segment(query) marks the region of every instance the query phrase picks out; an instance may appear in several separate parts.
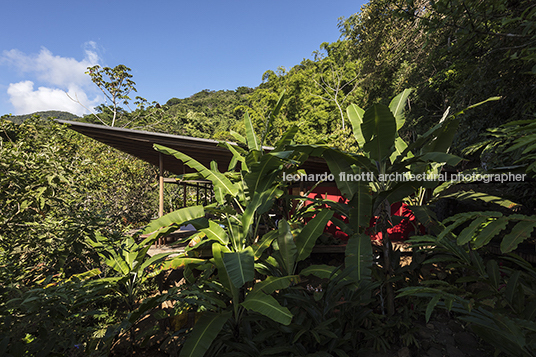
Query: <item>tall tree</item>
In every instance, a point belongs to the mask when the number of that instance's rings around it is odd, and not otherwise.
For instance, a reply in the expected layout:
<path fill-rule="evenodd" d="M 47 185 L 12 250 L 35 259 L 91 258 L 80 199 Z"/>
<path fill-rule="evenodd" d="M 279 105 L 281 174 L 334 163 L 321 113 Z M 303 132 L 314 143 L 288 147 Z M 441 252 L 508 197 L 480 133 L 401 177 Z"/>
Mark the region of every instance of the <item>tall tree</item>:
<path fill-rule="evenodd" d="M 148 128 L 156 125 L 164 120 L 164 113 L 160 105 L 155 102 L 150 103 L 144 98 L 136 96 L 134 102 L 136 109 L 132 110 L 128 107 L 129 103 L 132 99 L 129 96 L 131 92 L 136 92 L 135 83 L 132 79 L 131 69 L 121 64 L 113 68 L 96 65 L 88 68 L 87 74 L 104 95 L 106 103 L 95 108 L 96 112 L 86 108 L 92 112 L 92 116 L 104 125 L 113 127 L 118 126 L 136 128 Z M 77 99 L 75 101 L 82 105 Z M 126 106 L 126 110 L 122 105 Z"/>

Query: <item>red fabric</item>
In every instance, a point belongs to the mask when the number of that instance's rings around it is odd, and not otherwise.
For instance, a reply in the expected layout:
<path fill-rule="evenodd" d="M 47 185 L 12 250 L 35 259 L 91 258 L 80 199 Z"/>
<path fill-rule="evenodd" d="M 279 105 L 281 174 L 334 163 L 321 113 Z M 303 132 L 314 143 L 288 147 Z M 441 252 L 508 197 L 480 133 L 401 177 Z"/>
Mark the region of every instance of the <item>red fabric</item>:
<path fill-rule="evenodd" d="M 399 241 L 408 239 L 415 231 L 416 219 L 412 212 L 407 205 L 401 202 L 396 202 L 391 205 L 391 215 L 396 216 L 407 217 L 402 222 L 391 228 L 387 229 L 389 236 L 392 241 Z M 348 203 L 347 199 L 343 197 L 339 189 L 333 186 L 319 186 L 312 191 L 308 196 L 308 197 L 316 199 L 325 199 L 336 202 L 343 203 Z M 350 237 L 331 221 L 327 225 L 324 231 L 332 235 L 336 238 L 345 241 Z M 371 237 L 372 240 L 382 240 L 382 232 L 376 233 L 374 227 L 376 223 L 377 217 L 372 217 L 367 232 Z M 340 215 L 335 215 L 336 218 L 348 224 L 348 218 Z M 311 201 L 307 201 L 306 204 L 312 203 Z"/>
<path fill-rule="evenodd" d="M 337 187 L 331 186 L 324 187 L 318 187 L 312 192 L 307 196 L 315 199 L 325 199 L 336 202 L 341 203 L 346 203 L 349 201 L 343 197 L 340 191 Z M 349 236 L 345 233 L 337 226 L 330 220 L 325 227 L 324 232 L 331 234 L 334 238 L 346 241 L 349 239 Z M 348 224 L 348 218 L 335 213 L 334 217 Z M 312 203 L 311 201 L 306 201 L 306 205 Z"/>
<path fill-rule="evenodd" d="M 412 212 L 405 203 L 400 202 L 396 202 L 391 205 L 391 216 L 405 217 L 400 223 L 393 227 L 387 229 L 387 232 L 391 241 L 402 241 L 407 239 L 411 236 L 415 234 L 416 218 Z M 382 240 L 382 233 L 380 232 L 376 233 L 373 228 L 376 223 L 377 217 L 372 217 L 369 229 L 370 235 L 372 240 Z"/>

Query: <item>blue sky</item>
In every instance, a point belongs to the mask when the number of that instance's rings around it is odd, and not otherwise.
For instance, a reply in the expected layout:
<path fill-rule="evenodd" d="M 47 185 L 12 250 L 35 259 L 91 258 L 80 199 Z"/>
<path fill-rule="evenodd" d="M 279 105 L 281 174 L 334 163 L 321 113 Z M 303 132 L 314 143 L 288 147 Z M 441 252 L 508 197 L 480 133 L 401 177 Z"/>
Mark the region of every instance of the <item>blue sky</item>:
<path fill-rule="evenodd" d="M 77 1 L 30 1 L 21 0 L 7 2 L 2 5 L 0 48 L 0 114 L 24 114 L 42 110 L 66 110 L 80 115 L 88 111 L 68 98 L 66 92 L 90 108 L 104 102 L 103 98 L 84 72 L 89 65 L 98 64 L 111 67 L 121 64 L 131 68 L 139 95 L 149 100 L 164 103 L 172 97 L 184 98 L 202 90 L 235 89 L 240 86 L 255 87 L 261 83 L 262 74 L 267 70 L 275 70 L 281 66 L 288 68 L 298 64 L 317 50 L 322 42 L 335 42 L 340 36 L 336 21 L 340 17 L 347 17 L 359 11 L 363 1 L 336 0 L 332 1 L 305 0 L 195 1 L 142 1 L 94 0 L 85 2 Z"/>

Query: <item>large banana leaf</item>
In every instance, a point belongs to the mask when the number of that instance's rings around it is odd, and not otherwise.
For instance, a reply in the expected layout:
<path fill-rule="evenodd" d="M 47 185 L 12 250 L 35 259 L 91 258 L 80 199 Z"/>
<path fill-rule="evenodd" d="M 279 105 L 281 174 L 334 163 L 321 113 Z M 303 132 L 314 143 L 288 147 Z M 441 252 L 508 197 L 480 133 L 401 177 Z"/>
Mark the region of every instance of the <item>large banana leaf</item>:
<path fill-rule="evenodd" d="M 205 212 L 203 206 L 199 205 L 200 206 L 195 206 L 183 208 L 172 212 L 150 222 L 150 224 L 143 229 L 142 234 L 147 234 L 152 233 L 160 229 L 172 226 L 176 229 L 180 225 L 184 224 L 184 223 L 204 216 Z"/>
<path fill-rule="evenodd" d="M 370 187 L 368 182 L 360 181 L 355 184 L 356 192 L 354 196 L 349 203 L 349 224 L 352 228 L 354 233 L 362 231 L 369 226 L 372 213 L 372 196 L 370 192 Z M 361 175 L 362 169 L 353 165 L 352 168 L 356 174 Z"/>
<path fill-rule="evenodd" d="M 169 252 L 165 253 L 161 253 L 150 257 L 144 261 L 143 262 L 137 271 L 143 272 L 146 268 L 152 265 L 156 265 L 166 259 L 169 255 L 173 254 L 173 252 Z M 161 266 L 158 270 L 163 270 Z M 140 258 L 143 259 L 143 257 Z"/>
<path fill-rule="evenodd" d="M 101 270 L 98 268 L 96 268 L 82 273 L 76 274 L 74 274 L 67 279 L 66 278 L 66 282 L 75 281 L 84 281 L 88 279 L 92 278 L 101 274 Z"/>
<path fill-rule="evenodd" d="M 374 163 L 367 157 L 360 154 L 346 154 L 348 158 L 349 163 L 356 165 L 373 174 L 377 176 L 379 172 L 377 167 L 375 163 Z"/>
<path fill-rule="evenodd" d="M 476 103 L 465 108 L 454 114 L 453 116 L 456 117 L 462 114 L 467 110 L 475 108 L 481 105 L 491 101 L 497 101 L 502 99 L 503 98 L 498 96 L 496 97 L 491 97 L 483 101 Z"/>
<path fill-rule="evenodd" d="M 247 247 L 244 251 L 223 253 L 223 262 L 230 280 L 237 289 L 242 287 L 245 283 L 254 279 L 254 255 L 252 247 Z"/>
<path fill-rule="evenodd" d="M 245 160 L 244 150 L 238 146 L 231 144 L 227 142 L 221 142 L 218 146 L 222 146 L 228 149 L 233 155 L 233 157 L 228 167 L 228 171 L 234 171 L 237 163 L 241 162 L 242 166 L 241 169 L 244 170 L 248 170 Z"/>
<path fill-rule="evenodd" d="M 447 152 L 451 145 L 454 136 L 458 128 L 460 120 L 456 118 L 448 117 L 448 108 L 443 119 L 437 124 L 426 132 L 416 140 L 409 144 L 405 151 L 406 152 L 412 151 L 422 153 L 435 151 L 436 152 Z"/>
<path fill-rule="evenodd" d="M 390 190 L 384 191 L 377 195 L 374 201 L 373 211 L 375 211 L 377 207 L 386 201 L 391 204 L 392 203 L 401 201 L 404 198 L 410 196 L 416 192 L 423 183 L 419 181 L 409 181 L 405 182 L 401 181 L 394 184 Z"/>
<path fill-rule="evenodd" d="M 408 147 L 407 143 L 401 138 L 397 136 L 395 140 L 394 150 L 390 158 L 390 162 L 393 163 L 398 160 L 399 161 L 404 158 L 406 158 L 402 155 L 407 155 L 407 157 L 413 157 L 413 155 L 410 150 L 408 153 L 406 150 Z"/>
<path fill-rule="evenodd" d="M 442 225 L 438 221 L 436 215 L 428 206 L 409 206 L 408 208 L 410 209 L 417 219 L 426 229 L 430 234 L 435 235 L 439 234 Z"/>
<path fill-rule="evenodd" d="M 206 352 L 225 324 L 233 314 L 230 312 L 222 313 L 204 312 L 195 325 L 187 340 L 185 342 L 180 353 L 180 357 L 200 357 L 204 356 Z"/>
<path fill-rule="evenodd" d="M 354 234 L 354 227 L 347 223 L 335 217 L 332 217 L 331 222 L 337 226 L 342 232 L 350 236 Z"/>
<path fill-rule="evenodd" d="M 229 241 L 229 239 L 225 230 L 216 223 L 212 221 L 209 221 L 209 227 L 200 229 L 200 231 L 206 234 L 208 239 L 215 240 L 219 242 L 223 245 L 226 245 Z"/>
<path fill-rule="evenodd" d="M 458 130 L 460 120 L 459 118 L 455 118 L 445 121 L 442 126 L 440 130 L 435 134 L 435 139 L 423 148 L 422 152 L 441 152 L 446 153 L 449 149 L 452 144 L 454 136 Z"/>
<path fill-rule="evenodd" d="M 205 214 L 203 206 L 199 205 L 199 206 L 186 207 L 172 212 L 150 222 L 148 226 L 146 226 L 142 232 L 142 234 L 152 234 L 142 241 L 139 246 L 143 247 L 138 256 L 145 256 L 153 243 L 159 238 L 168 234 L 168 233 L 177 229 L 182 225 L 188 222 L 196 221 L 198 230 L 204 223 L 208 224 L 204 217 Z"/>
<path fill-rule="evenodd" d="M 284 289 L 288 288 L 291 284 L 296 284 L 300 280 L 298 275 L 291 275 L 282 277 L 270 276 L 263 281 L 256 283 L 253 290 L 256 291 L 262 291 L 267 294 L 270 294 L 278 290 Z"/>
<path fill-rule="evenodd" d="M 352 125 L 354 136 L 359 146 L 359 148 L 363 148 L 366 141 L 363 135 L 362 131 L 361 126 L 363 122 L 363 116 L 365 112 L 363 109 L 354 104 L 350 104 L 347 108 L 347 114 L 350 121 Z"/>
<path fill-rule="evenodd" d="M 476 107 L 489 101 L 492 101 L 500 99 L 500 97 L 491 97 L 484 101 L 470 106 L 453 115 L 449 115 L 449 109 L 446 110 L 440 122 L 430 129 L 416 140 L 408 145 L 407 151 L 420 151 L 421 153 L 432 152 L 447 152 L 452 144 L 453 138 L 459 126 L 460 119 L 457 117 L 465 112 L 463 111 Z"/>
<path fill-rule="evenodd" d="M 239 315 L 238 314 L 239 304 L 239 289 L 235 288 L 235 287 L 228 274 L 226 270 L 225 264 L 223 258 L 223 254 L 231 252 L 229 248 L 218 243 L 213 243 L 212 247 L 213 259 L 211 259 L 218 271 L 218 279 L 227 290 L 233 302 L 233 307 L 235 316 Z"/>
<path fill-rule="evenodd" d="M 120 255 L 112 249 L 109 249 L 98 254 L 103 258 L 104 258 L 105 264 L 119 273 L 123 276 L 127 276 L 131 270 L 131 268 L 125 259 Z"/>
<path fill-rule="evenodd" d="M 213 257 L 211 260 L 217 268 L 218 272 L 218 279 L 222 284 L 225 287 L 232 293 L 236 290 L 234 287 L 227 274 L 223 260 L 223 254 L 231 252 L 229 248 L 218 243 L 212 243 L 212 253 Z"/>
<path fill-rule="evenodd" d="M 287 150 L 294 150 L 304 155 L 306 160 L 307 156 L 322 157 L 324 151 L 329 148 L 325 145 L 316 145 L 312 144 L 314 145 L 289 145 L 287 146 Z"/>
<path fill-rule="evenodd" d="M 322 234 L 324 229 L 331 218 L 332 218 L 334 211 L 322 210 L 311 220 L 307 223 L 300 233 L 296 236 L 295 245 L 297 253 L 297 257 L 296 261 L 300 261 L 306 259 L 310 255 L 316 241 L 318 237 Z"/>
<path fill-rule="evenodd" d="M 198 265 L 207 262 L 203 259 L 184 257 L 179 256 L 163 262 L 154 270 L 147 274 L 147 278 L 153 277 L 157 275 L 162 271 L 173 269 L 183 268 L 191 264 Z"/>
<path fill-rule="evenodd" d="M 246 135 L 248 147 L 251 150 L 255 150 L 259 151 L 261 150 L 261 146 L 259 141 L 255 133 L 252 122 L 247 111 L 246 110 L 245 117 L 245 121 Z"/>
<path fill-rule="evenodd" d="M 389 108 L 393 114 L 396 120 L 396 131 L 398 132 L 405 122 L 405 118 L 404 113 L 408 97 L 412 90 L 413 89 L 405 89 L 402 93 L 398 94 L 390 103 Z"/>
<path fill-rule="evenodd" d="M 419 160 L 426 162 L 446 163 L 448 165 L 454 166 L 458 164 L 458 163 L 462 161 L 462 158 L 458 157 L 458 156 L 442 152 L 432 151 L 430 151 L 419 157 Z"/>
<path fill-rule="evenodd" d="M 252 247 L 254 251 L 254 255 L 255 259 L 259 259 L 264 251 L 270 246 L 273 240 L 277 238 L 278 234 L 278 230 L 273 230 L 263 235 L 263 237 L 257 242 L 252 245 Z"/>
<path fill-rule="evenodd" d="M 272 186 L 260 191 L 254 193 L 243 214 L 241 219 L 242 223 L 243 231 L 244 236 L 247 236 L 249 231 L 252 227 L 255 217 L 255 213 L 259 216 L 269 211 L 272 206 L 275 199 L 280 196 L 283 192 L 276 183 Z M 278 176 L 276 174 L 272 174 L 273 179 L 269 179 L 272 181 Z"/>
<path fill-rule="evenodd" d="M 217 171 L 210 170 L 200 163 L 194 159 L 180 152 L 170 148 L 156 144 L 153 146 L 156 150 L 165 154 L 171 155 L 182 161 L 186 165 L 194 169 L 200 173 L 203 177 L 212 182 L 215 188 L 221 189 L 224 195 L 229 195 L 233 197 L 238 194 L 238 190 L 236 186 L 232 184 L 230 180 L 221 173 Z"/>
<path fill-rule="evenodd" d="M 371 271 L 370 269 L 372 261 L 372 245 L 370 241 L 370 236 L 363 234 L 355 234 L 349 238 L 345 252 L 345 266 L 352 269 L 350 276 L 355 282 L 358 282 L 365 279 L 370 279 L 371 275 Z"/>
<path fill-rule="evenodd" d="M 288 274 L 292 274 L 292 273 L 296 259 L 297 249 L 293 237 L 290 226 L 285 219 L 281 219 L 278 224 L 278 236 L 277 241 L 280 255 L 281 259 L 281 263 Z"/>
<path fill-rule="evenodd" d="M 119 252 L 121 256 L 125 261 L 131 269 L 134 269 L 145 256 L 144 254 L 139 256 L 140 260 L 138 260 L 138 256 L 139 250 L 137 245 L 132 237 L 126 237 L 120 247 L 120 251 Z"/>
<path fill-rule="evenodd" d="M 366 110 L 363 117 L 363 122 L 361 129 L 366 142 L 363 147 L 365 151 L 369 153 L 370 158 L 377 161 L 382 161 L 383 159 L 391 154 L 396 135 L 396 120 L 388 107 L 380 104 L 376 104 Z"/>
<path fill-rule="evenodd" d="M 128 238 L 122 242 L 118 254 L 116 247 L 110 244 L 107 238 L 98 233 L 95 236 L 96 240 L 88 239 L 87 243 L 94 247 L 97 251 L 99 255 L 104 260 L 105 264 L 123 276 L 125 276 L 129 274 L 131 270 L 131 262 L 129 265 L 129 261 L 132 262 L 135 255 L 135 251 L 132 247 L 133 240 Z M 128 259 L 130 255 L 132 258 Z"/>
<path fill-rule="evenodd" d="M 286 159 L 292 154 L 292 151 L 280 151 L 278 152 L 273 152 L 265 154 L 261 157 L 257 163 L 251 165 L 250 170 L 244 177 L 246 183 L 251 196 L 255 192 L 262 191 L 273 184 L 267 178 L 273 171 L 281 167 Z"/>
<path fill-rule="evenodd" d="M 271 207 L 274 199 L 282 193 L 278 186 L 279 173 L 277 169 L 283 166 L 283 159 L 287 158 L 293 151 L 285 151 L 283 152 L 274 152 L 263 155 L 257 163 L 251 165 L 250 170 L 244 177 L 244 180 L 247 184 L 250 200 L 242 216 L 242 221 L 244 233 L 247 233 L 252 225 L 256 213 L 260 215 L 268 211 Z"/>
<path fill-rule="evenodd" d="M 236 132 L 232 130 L 230 130 L 230 134 L 240 143 L 247 145 L 246 137 L 245 139 L 243 136 Z"/>
<path fill-rule="evenodd" d="M 336 275 L 340 273 L 338 272 L 339 268 L 334 266 L 326 265 L 312 265 L 300 271 L 300 275 L 304 276 L 313 275 L 317 277 L 322 279 L 326 279 Z"/>
<path fill-rule="evenodd" d="M 280 323 L 284 325 L 289 325 L 292 320 L 293 314 L 285 307 L 281 306 L 275 298 L 260 291 L 254 291 L 247 294 L 245 301 L 241 305 L 245 307 L 246 309 L 257 312 L 270 318 L 275 321 Z"/>

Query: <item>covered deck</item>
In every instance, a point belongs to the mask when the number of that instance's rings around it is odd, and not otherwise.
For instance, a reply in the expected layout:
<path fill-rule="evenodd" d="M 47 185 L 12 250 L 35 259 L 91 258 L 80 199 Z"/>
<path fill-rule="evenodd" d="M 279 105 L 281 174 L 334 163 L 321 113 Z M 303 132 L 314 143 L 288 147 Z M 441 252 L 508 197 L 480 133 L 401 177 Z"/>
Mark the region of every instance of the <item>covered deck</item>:
<path fill-rule="evenodd" d="M 153 145 L 158 144 L 177 150 L 195 159 L 206 167 L 210 167 L 211 162 L 215 161 L 220 169 L 227 168 L 233 156 L 228 149 L 219 145 L 220 141 L 209 139 L 204 139 L 185 136 L 151 132 L 147 131 L 121 128 L 64 120 L 56 120 L 56 122 L 67 125 L 75 131 L 151 164 L 159 168 L 159 200 L 158 217 L 165 215 L 164 208 L 164 183 L 180 184 L 185 193 L 189 186 L 194 188 L 197 192 L 197 204 L 208 204 L 207 192 L 212 190 L 212 182 L 201 180 L 191 181 L 179 180 L 175 178 L 164 177 L 165 172 L 180 175 L 196 172 L 174 157 L 154 150 Z M 326 162 L 319 158 L 309 158 L 302 167 L 309 173 L 320 174 L 329 171 Z M 268 151 L 273 150 L 272 146 L 263 148 Z M 199 192 L 205 193 L 201 199 Z M 233 146 L 237 143 L 227 142 Z M 163 245 L 161 240 L 157 245 Z M 185 201 L 182 206 L 187 206 Z"/>

